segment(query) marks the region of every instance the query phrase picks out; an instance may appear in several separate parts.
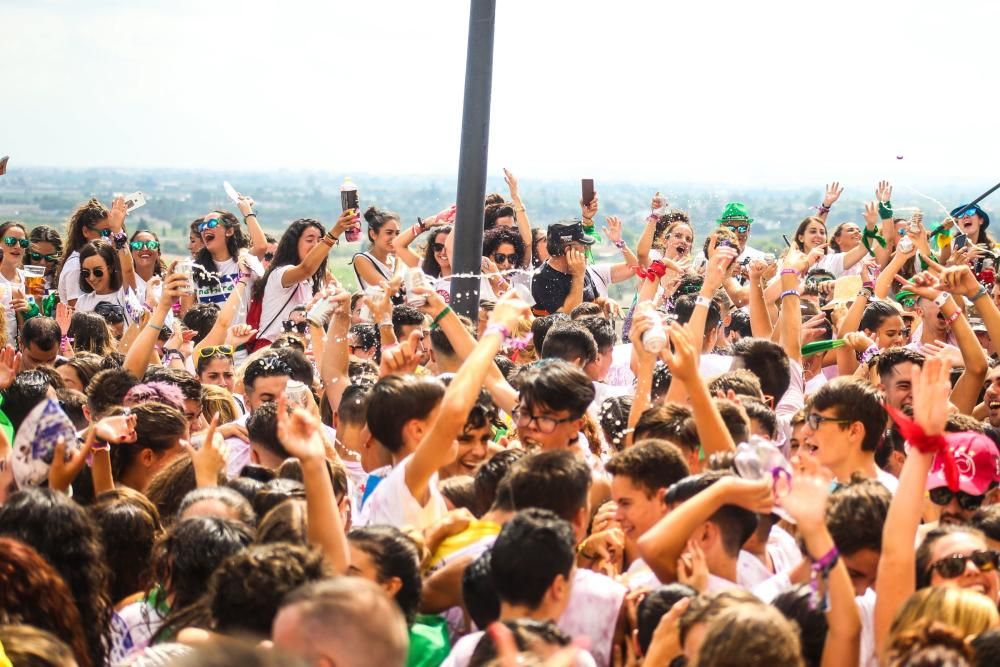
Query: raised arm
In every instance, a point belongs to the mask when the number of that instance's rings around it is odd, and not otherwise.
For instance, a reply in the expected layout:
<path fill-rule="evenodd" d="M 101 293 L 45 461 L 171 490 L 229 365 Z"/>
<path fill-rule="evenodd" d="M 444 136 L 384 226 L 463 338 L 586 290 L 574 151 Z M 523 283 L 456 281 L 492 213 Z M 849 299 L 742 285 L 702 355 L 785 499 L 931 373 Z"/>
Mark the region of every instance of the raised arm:
<path fill-rule="evenodd" d="M 503 169 L 505 181 L 509 189 L 510 195 L 515 211 L 515 217 L 520 235 L 524 244 L 525 248 L 524 266 L 528 267 L 532 266 L 532 234 L 530 221 L 520 194 L 518 180 L 507 168 Z"/>
<path fill-rule="evenodd" d="M 840 186 L 839 182 L 834 182 L 830 184 L 827 184 L 823 200 L 817 215 L 825 223 L 832 206 L 839 198 L 843 191 L 843 187 Z"/>
<path fill-rule="evenodd" d="M 659 315 L 648 302 L 640 301 L 635 310 L 631 330 L 633 371 L 636 377 L 636 384 L 633 391 L 633 400 L 628 419 L 628 427 L 626 431 L 626 447 L 633 443 L 633 431 L 641 416 L 651 405 L 652 378 L 658 355 L 646 351 L 642 342 L 643 335 L 657 322 Z"/>
<path fill-rule="evenodd" d="M 611 266 L 610 275 L 612 283 L 617 283 L 628 279 L 635 275 L 634 268 L 639 265 L 638 260 L 629 248 L 622 235 L 622 222 L 617 216 L 610 216 L 606 218 L 607 224 L 604 228 L 605 235 L 614 245 L 620 249 L 623 255 L 624 262 Z"/>
<path fill-rule="evenodd" d="M 332 247 L 339 242 L 339 236 L 347 229 L 359 224 L 359 217 L 355 211 L 344 211 L 331 230 L 322 237 L 321 242 L 316 244 L 298 264 L 285 271 L 281 276 L 281 286 L 287 288 L 300 282 L 310 279 L 320 267 Z"/>
<path fill-rule="evenodd" d="M 899 477 L 899 486 L 891 501 L 883 529 L 882 546 L 875 587 L 876 599 L 874 618 L 876 647 L 881 654 L 895 614 L 909 596 L 914 593 L 916 579 L 915 542 L 920 523 L 927 476 L 933 461 L 933 453 L 923 453 L 916 447 L 911 447 Z M 913 364 L 912 373 L 913 408 L 914 420 L 926 436 L 938 436 L 943 433 L 949 410 L 950 378 L 951 363 L 944 359 L 932 357 L 927 359 L 922 367 Z"/>
<path fill-rule="evenodd" d="M 112 239 L 121 267 L 123 288 L 135 290 L 136 286 L 134 267 L 130 248 L 124 226 L 126 211 L 123 197 L 116 197 L 108 214 L 109 229 L 112 233 Z"/>
<path fill-rule="evenodd" d="M 705 327 L 710 303 L 725 280 L 727 271 L 737 256 L 737 249 L 720 245 L 714 250 L 706 268 L 704 279 L 691 317 L 686 326 L 695 336 L 697 341 L 703 339 L 705 335 Z M 698 352 L 702 352 L 699 347 Z"/>
<path fill-rule="evenodd" d="M 763 260 L 754 260 L 750 262 L 749 299 L 749 312 L 751 328 L 751 332 L 754 337 L 770 339 L 773 332 L 773 327 L 767 303 L 765 301 L 763 283 L 767 279 L 765 273 L 769 267 Z"/>
<path fill-rule="evenodd" d="M 325 396 L 333 413 L 337 411 L 341 397 L 349 381 L 348 370 L 350 353 L 348 339 L 350 324 L 350 292 L 344 292 L 333 295 L 332 300 L 337 302 L 328 325 L 323 354 L 320 363 L 320 375 L 323 383 Z"/>
<path fill-rule="evenodd" d="M 528 315 L 528 306 L 514 296 L 502 298 L 496 305 L 491 316 L 490 323 L 473 352 L 465 361 L 449 385 L 441 402 L 437 418 L 418 446 L 406 469 L 405 479 L 407 486 L 414 498 L 423 503 L 427 501 L 429 480 L 440 468 L 454 459 L 455 453 L 453 446 L 456 438 L 460 433 L 474 404 L 495 356 L 505 339 L 505 335 L 515 328 L 520 319 Z M 383 355 L 392 354 L 394 350 L 384 350 Z"/>
<path fill-rule="evenodd" d="M 190 284 L 186 275 L 174 273 L 167 276 L 160 300 L 151 315 L 145 327 L 141 330 L 128 351 L 123 363 L 123 369 L 129 372 L 136 377 L 143 377 L 158 338 L 173 303 Z"/>
<path fill-rule="evenodd" d="M 252 198 L 241 195 L 237 206 L 242 215 L 247 226 L 248 232 L 250 239 L 250 253 L 259 259 L 263 259 L 267 249 L 267 240 L 262 228 L 259 223 L 257 215 L 252 209 L 254 202 Z"/>
<path fill-rule="evenodd" d="M 282 395 L 278 398 L 277 415 L 277 436 L 288 452 L 300 460 L 302 466 L 307 508 L 307 534 L 310 543 L 320 548 L 336 573 L 345 574 L 350 562 L 350 554 L 343 524 L 337 503 L 325 456 L 326 449 L 321 433 L 322 425 L 319 418 L 301 407 L 289 415 L 286 396 Z"/>

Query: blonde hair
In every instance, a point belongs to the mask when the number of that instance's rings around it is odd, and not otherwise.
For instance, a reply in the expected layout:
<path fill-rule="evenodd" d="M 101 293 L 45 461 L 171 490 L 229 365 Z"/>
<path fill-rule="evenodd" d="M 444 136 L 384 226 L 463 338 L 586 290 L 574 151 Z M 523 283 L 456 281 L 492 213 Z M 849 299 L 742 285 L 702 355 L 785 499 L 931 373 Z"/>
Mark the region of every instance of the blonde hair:
<path fill-rule="evenodd" d="M 237 408 L 231 393 L 227 390 L 221 387 L 214 385 L 202 385 L 202 410 L 208 421 L 217 413 L 219 414 L 218 424 L 223 424 L 231 422 L 235 420 L 237 416 Z"/>
<path fill-rule="evenodd" d="M 959 588 L 938 586 L 921 589 L 909 597 L 896 614 L 891 625 L 887 644 L 891 645 L 895 639 L 913 628 L 921 621 L 937 621 L 953 627 L 963 636 L 977 635 L 1000 623 L 1000 615 L 995 604 L 985 596 L 974 591 Z"/>

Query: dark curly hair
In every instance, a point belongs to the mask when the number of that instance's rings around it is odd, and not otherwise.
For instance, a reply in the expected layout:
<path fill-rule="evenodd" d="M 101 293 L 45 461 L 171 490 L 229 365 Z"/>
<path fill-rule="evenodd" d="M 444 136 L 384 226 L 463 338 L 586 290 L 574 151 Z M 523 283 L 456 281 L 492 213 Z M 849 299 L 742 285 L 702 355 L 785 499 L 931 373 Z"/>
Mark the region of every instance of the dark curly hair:
<path fill-rule="evenodd" d="M 318 221 L 307 217 L 293 221 L 281 236 L 273 258 L 264 276 L 255 282 L 252 291 L 253 298 L 257 299 L 262 298 L 270 275 L 276 270 L 282 267 L 298 265 L 301 261 L 298 246 L 302 234 L 310 227 L 317 229 L 321 238 L 326 232 L 325 227 Z M 326 274 L 327 259 L 324 257 L 323 261 L 311 277 L 312 287 L 312 293 L 315 294 L 322 286 L 323 279 Z"/>
<path fill-rule="evenodd" d="M 83 667 L 93 664 L 83 629 L 79 611 L 65 582 L 56 570 L 33 548 L 18 540 L 2 537 L 0 541 L 0 624 L 25 624 L 49 631 L 66 641 L 72 649 L 79 665 Z"/>
<path fill-rule="evenodd" d="M 107 653 L 112 607 L 110 597 L 110 571 L 107 565 L 97 526 L 84 509 L 64 495 L 47 488 L 22 489 L 11 495 L 0 509 L 0 534 L 16 538 L 34 547 L 61 575 L 68 585 L 82 617 L 88 620 L 83 628 L 92 665 L 103 665 Z"/>
<path fill-rule="evenodd" d="M 153 582 L 151 566 L 151 557 L 154 546 L 162 531 L 162 527 L 156 506 L 144 495 L 128 487 L 122 486 L 98 496 L 90 511 L 100 530 L 111 573 L 111 600 L 116 603 L 136 593 L 149 589 Z"/>
<path fill-rule="evenodd" d="M 518 230 L 510 227 L 500 226 L 486 231 L 483 238 L 483 256 L 491 258 L 499 246 L 505 244 L 511 244 L 518 258 L 515 265 L 522 268 L 525 266 L 526 248 L 523 240 Z"/>

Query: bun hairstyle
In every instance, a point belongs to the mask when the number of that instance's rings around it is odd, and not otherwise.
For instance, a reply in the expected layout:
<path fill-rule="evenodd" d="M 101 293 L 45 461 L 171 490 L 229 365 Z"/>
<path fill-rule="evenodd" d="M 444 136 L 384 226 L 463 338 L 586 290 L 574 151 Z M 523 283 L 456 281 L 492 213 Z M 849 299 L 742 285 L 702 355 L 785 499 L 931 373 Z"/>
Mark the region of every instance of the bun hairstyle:
<path fill-rule="evenodd" d="M 381 209 L 371 206 L 364 212 L 364 217 L 368 224 L 368 241 L 375 242 L 372 233 L 378 234 L 382 227 L 388 222 L 392 220 L 399 222 L 400 218 L 399 214 L 391 211 Z"/>
<path fill-rule="evenodd" d="M 491 193 L 486 196 L 484 202 L 485 207 L 498 204 L 503 204 L 505 201 L 502 195 L 498 193 Z"/>

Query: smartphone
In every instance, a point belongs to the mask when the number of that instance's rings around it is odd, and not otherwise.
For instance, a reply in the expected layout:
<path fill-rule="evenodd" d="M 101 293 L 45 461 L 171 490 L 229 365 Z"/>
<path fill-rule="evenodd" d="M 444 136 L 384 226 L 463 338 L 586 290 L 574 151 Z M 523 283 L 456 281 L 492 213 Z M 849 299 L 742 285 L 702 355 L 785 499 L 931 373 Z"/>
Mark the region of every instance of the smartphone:
<path fill-rule="evenodd" d="M 582 179 L 582 201 L 585 206 L 589 206 L 593 200 L 595 195 L 594 183 L 594 179 Z"/>
<path fill-rule="evenodd" d="M 956 236 L 954 243 L 954 250 L 958 250 L 965 246 L 968 240 L 968 236 L 964 234 L 960 234 Z"/>
<path fill-rule="evenodd" d="M 130 212 L 146 204 L 146 200 L 144 194 L 140 191 L 138 191 L 124 196 L 126 211 Z"/>

